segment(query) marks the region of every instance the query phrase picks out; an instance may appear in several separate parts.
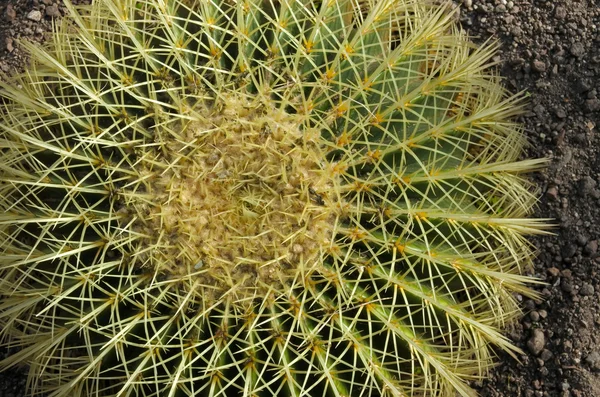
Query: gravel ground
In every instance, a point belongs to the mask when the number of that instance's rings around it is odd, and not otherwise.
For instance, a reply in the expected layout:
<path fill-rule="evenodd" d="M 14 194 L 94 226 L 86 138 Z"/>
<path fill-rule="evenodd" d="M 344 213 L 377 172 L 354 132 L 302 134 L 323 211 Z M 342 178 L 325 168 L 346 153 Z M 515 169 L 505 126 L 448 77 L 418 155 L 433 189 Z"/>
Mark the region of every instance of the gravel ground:
<path fill-rule="evenodd" d="M 600 228 L 600 0 L 487 0 L 465 0 L 453 3 L 460 8 L 460 22 L 477 43 L 492 37 L 499 40 L 501 47 L 496 60 L 500 61 L 499 71 L 512 91 L 524 91 L 531 97 L 527 113 L 523 119 L 531 144 L 527 157 L 547 157 L 552 161 L 546 170 L 532 176 L 542 192 L 536 216 L 555 219 L 555 235 L 537 238 L 533 241 L 540 250 L 533 274 L 548 283 L 537 288 L 545 299 L 539 301 L 525 300 L 522 304 L 527 315 L 509 331 L 510 338 L 525 352 L 518 362 L 501 354 L 501 363 L 486 380 L 475 385 L 482 396 L 600 397 L 600 253 L 598 249 Z M 8 73 L 24 64 L 25 59 L 17 41 L 23 38 L 41 43 L 44 34 L 51 29 L 52 21 L 65 13 L 61 0 L 0 0 L 0 71 Z M 23 369 L 0 372 L 0 397 L 19 397 L 23 395 L 25 381 Z M 0 359 L 9 352 L 1 351 Z"/>
<path fill-rule="evenodd" d="M 533 176 L 543 192 L 536 216 L 553 219 L 556 224 L 555 235 L 534 239 L 540 252 L 533 273 L 548 284 L 539 288 L 545 300 L 523 302 L 527 314 L 509 335 L 525 352 L 518 363 L 504 355 L 500 366 L 478 387 L 482 396 L 528 396 L 593 397 L 600 396 L 600 254 L 598 247 L 600 232 L 600 135 L 600 2 L 596 0 L 474 1 L 465 0 L 461 7 L 461 24 L 480 41 L 492 36 L 501 41 L 500 72 L 506 79 L 507 86 L 514 91 L 525 90 L 530 96 L 529 112 L 523 119 L 531 144 L 528 157 L 546 157 L 552 160 L 546 171 Z"/>

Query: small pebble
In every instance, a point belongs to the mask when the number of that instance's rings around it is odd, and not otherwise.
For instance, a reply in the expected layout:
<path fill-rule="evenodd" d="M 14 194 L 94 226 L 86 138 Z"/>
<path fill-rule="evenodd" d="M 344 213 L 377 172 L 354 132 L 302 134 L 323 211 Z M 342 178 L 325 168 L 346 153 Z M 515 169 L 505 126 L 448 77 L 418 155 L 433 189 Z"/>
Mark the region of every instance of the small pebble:
<path fill-rule="evenodd" d="M 582 287 L 579 290 L 579 294 L 583 296 L 589 296 L 594 294 L 594 288 L 591 284 L 587 283 L 583 283 Z"/>
<path fill-rule="evenodd" d="M 551 351 L 547 349 L 543 349 L 543 350 L 540 355 L 540 357 L 545 363 L 553 357 L 553 355 Z"/>
<path fill-rule="evenodd" d="M 548 274 L 553 277 L 558 277 L 560 273 L 560 271 L 559 269 L 555 267 L 552 267 L 547 269 Z"/>
<path fill-rule="evenodd" d="M 40 11 L 38 10 L 33 10 L 27 14 L 27 19 L 37 22 L 41 21 L 42 17 L 42 15 Z"/>
<path fill-rule="evenodd" d="M 6 17 L 9 22 L 13 22 L 15 20 L 16 16 L 16 12 L 12 4 L 8 4 L 8 5 L 5 12 L 6 13 Z"/>
<path fill-rule="evenodd" d="M 544 332 L 540 329 L 534 329 L 530 338 L 527 343 L 527 347 L 532 354 L 536 356 L 540 354 L 544 348 L 545 344 L 545 337 Z"/>
<path fill-rule="evenodd" d="M 585 358 L 585 362 L 589 365 L 594 369 L 600 369 L 600 353 L 599 353 L 595 351 L 591 353 Z"/>
<path fill-rule="evenodd" d="M 584 249 L 584 253 L 587 255 L 588 255 L 592 256 L 596 254 L 598 250 L 598 240 L 590 240 L 592 241 L 588 241 Z"/>
<path fill-rule="evenodd" d="M 556 200 L 558 196 L 558 189 L 556 186 L 552 186 L 547 190 L 546 195 L 550 198 L 554 200 Z"/>
<path fill-rule="evenodd" d="M 546 64 L 542 61 L 538 60 L 534 60 L 532 64 L 532 69 L 537 72 L 539 72 L 541 73 L 546 71 Z"/>
<path fill-rule="evenodd" d="M 5 47 L 8 52 L 12 52 L 14 49 L 13 42 L 14 42 L 12 38 L 11 37 L 7 37 L 5 40 Z"/>
<path fill-rule="evenodd" d="M 579 42 L 576 42 L 571 46 L 570 51 L 572 55 L 579 58 L 585 54 L 585 48 L 583 44 Z"/>
<path fill-rule="evenodd" d="M 47 16 L 53 18 L 61 17 L 61 14 L 57 5 L 49 5 L 51 6 L 47 6 L 45 11 L 46 15 Z"/>

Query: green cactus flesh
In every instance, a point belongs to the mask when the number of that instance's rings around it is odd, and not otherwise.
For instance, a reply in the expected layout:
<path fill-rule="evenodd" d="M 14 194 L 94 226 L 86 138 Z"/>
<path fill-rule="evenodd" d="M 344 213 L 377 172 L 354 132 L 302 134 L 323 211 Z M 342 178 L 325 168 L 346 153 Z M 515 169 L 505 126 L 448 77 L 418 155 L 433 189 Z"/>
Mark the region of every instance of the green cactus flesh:
<path fill-rule="evenodd" d="M 77 396 L 431 396 L 475 395 L 468 382 L 482 377 L 493 363 L 496 346 L 513 354 L 518 351 L 500 331 L 519 314 L 516 295 L 534 296 L 522 271 L 531 262 L 532 248 L 525 237 L 545 230 L 543 220 L 526 219 L 536 199 L 532 187 L 522 175 L 544 164 L 539 160 L 519 160 L 525 140 L 519 126 L 512 121 L 522 110 L 520 97 L 508 97 L 490 68 L 495 45 L 474 46 L 454 24 L 452 11 L 415 1 L 341 1 L 97 0 L 89 6 L 70 9 L 43 49 L 24 43 L 33 60 L 29 70 L 2 83 L 0 138 L 0 343 L 17 352 L 0 362 L 2 369 L 23 363 L 29 364 L 28 392 L 32 395 Z"/>

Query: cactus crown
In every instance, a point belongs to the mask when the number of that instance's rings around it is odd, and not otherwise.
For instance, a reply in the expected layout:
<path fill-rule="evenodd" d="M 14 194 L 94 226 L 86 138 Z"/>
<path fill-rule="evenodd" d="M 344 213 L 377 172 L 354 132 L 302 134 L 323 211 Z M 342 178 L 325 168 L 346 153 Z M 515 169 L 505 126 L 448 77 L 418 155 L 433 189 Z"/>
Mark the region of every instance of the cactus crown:
<path fill-rule="evenodd" d="M 79 10 L 66 1 L 70 11 L 43 50 L 25 42 L 33 60 L 31 69 L 3 84 L 0 132 L 0 320 L 2 344 L 23 349 L 0 362 L 4 368 L 23 362 L 30 363 L 29 393 L 56 396 L 259 396 L 423 396 L 474 395 L 467 381 L 483 376 L 492 362 L 494 345 L 511 352 L 518 351 L 499 331 L 519 313 L 514 293 L 533 295 L 522 272 L 533 255 L 524 235 L 543 232 L 543 221 L 526 219 L 534 202 L 532 187 L 520 174 L 540 167 L 542 160 L 518 160 L 525 142 L 519 126 L 510 120 L 521 112 L 521 97 L 508 97 L 489 68 L 495 46 L 474 47 L 454 25 L 452 12 L 417 1 L 197 0 L 99 0 Z"/>
<path fill-rule="evenodd" d="M 152 269 L 165 276 L 178 278 L 193 274 L 204 298 L 214 295 L 213 301 L 218 301 L 225 292 L 236 294 L 238 304 L 269 292 L 275 282 L 280 289 L 291 279 L 321 262 L 323 253 L 331 245 L 339 197 L 333 197 L 339 190 L 338 177 L 323 169 L 326 152 L 318 145 L 319 131 L 300 129 L 295 115 L 288 114 L 267 103 L 223 95 L 223 103 L 195 106 L 198 113 L 193 121 L 182 122 L 177 135 L 166 134 L 160 145 L 140 150 L 138 170 L 148 178 L 144 187 L 144 198 L 136 196 L 120 210 L 123 215 L 121 223 L 131 225 L 130 230 L 144 236 L 136 247 L 137 257 L 132 258 L 132 266 Z"/>

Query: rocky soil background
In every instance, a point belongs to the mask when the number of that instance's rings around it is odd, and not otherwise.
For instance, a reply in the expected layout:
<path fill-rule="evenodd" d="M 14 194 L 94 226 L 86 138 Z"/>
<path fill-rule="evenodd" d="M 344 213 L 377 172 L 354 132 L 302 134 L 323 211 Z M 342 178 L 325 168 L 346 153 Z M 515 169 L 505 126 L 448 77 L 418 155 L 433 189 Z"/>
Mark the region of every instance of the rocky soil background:
<path fill-rule="evenodd" d="M 540 251 L 532 273 L 546 283 L 536 288 L 544 299 L 522 301 L 526 316 L 509 331 L 510 338 L 524 351 L 518 362 L 506 355 L 500 355 L 501 363 L 485 380 L 474 384 L 482 396 L 505 397 L 595 397 L 600 395 L 600 220 L 600 0 L 463 0 L 452 3 L 459 9 L 459 21 L 477 43 L 492 38 L 499 41 L 498 69 L 512 92 L 524 91 L 530 100 L 527 113 L 523 119 L 531 145 L 527 157 L 546 157 L 551 160 L 546 170 L 532 176 L 540 188 L 541 196 L 536 216 L 553 219 L 555 224 L 554 235 L 535 238 L 534 242 Z M 52 27 L 53 21 L 67 12 L 62 0 L 0 0 L 0 72 L 7 73 L 24 68 L 26 58 L 17 41 L 25 39 L 40 43 Z M 0 373 L 0 397 L 21 397 L 24 393 L 25 373 L 21 368 Z M 9 353 L 0 351 L 0 360 Z M 90 0 L 73 1 L 82 5 Z"/>
<path fill-rule="evenodd" d="M 531 143 L 528 157 L 548 157 L 551 161 L 546 171 L 533 176 L 542 191 L 537 217 L 554 218 L 555 234 L 533 240 L 540 251 L 533 273 L 548 284 L 537 288 L 545 299 L 538 301 L 527 300 L 522 303 L 527 314 L 509 335 L 525 352 L 518 363 L 508 357 L 503 357 L 502 364 L 483 382 L 477 385 L 482 396 L 600 397 L 600 254 L 598 250 L 600 228 L 600 0 L 520 0 L 477 1 L 465 0 L 461 5 L 460 22 L 480 42 L 491 36 L 500 41 L 500 72 L 510 90 L 526 92 L 530 97 L 528 112 L 523 120 Z"/>

